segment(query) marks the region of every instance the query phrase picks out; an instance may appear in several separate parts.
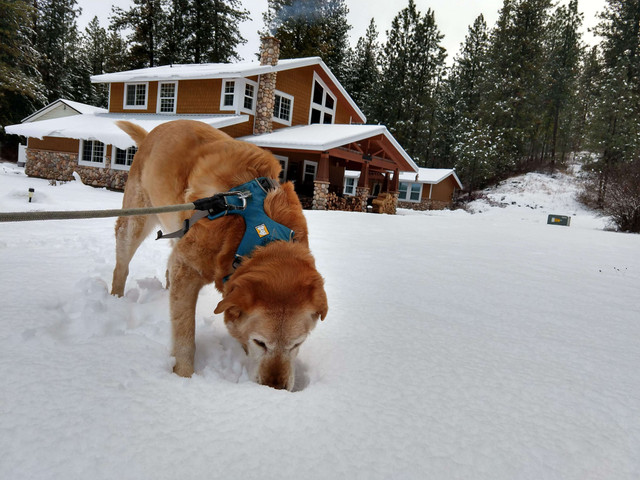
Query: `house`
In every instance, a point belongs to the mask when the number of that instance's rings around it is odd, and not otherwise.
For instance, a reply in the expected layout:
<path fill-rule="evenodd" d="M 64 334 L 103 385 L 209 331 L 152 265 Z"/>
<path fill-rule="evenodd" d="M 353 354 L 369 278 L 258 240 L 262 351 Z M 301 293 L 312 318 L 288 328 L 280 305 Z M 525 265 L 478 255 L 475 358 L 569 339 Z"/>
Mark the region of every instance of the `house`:
<path fill-rule="evenodd" d="M 211 125 L 234 137 L 257 145 L 273 152 L 283 165 L 282 180 L 292 180 L 304 206 L 325 210 L 330 195 L 343 195 L 345 170 L 355 170 L 361 173 L 355 191 L 364 212 L 371 189 L 371 179 L 377 180 L 376 194 L 386 192 L 397 196 L 401 172 L 418 173 L 418 167 L 383 125 L 366 125 L 366 118 L 332 73 L 320 58 L 279 59 L 279 41 L 268 36 L 262 41 L 260 61 L 224 64 L 170 65 L 92 76 L 92 82 L 108 84 L 109 90 L 108 111 L 97 110 L 64 117 L 33 120 L 6 127 L 7 132 L 28 137 L 26 173 L 31 176 L 67 180 L 75 170 L 86 184 L 123 189 L 135 151 L 133 141 L 114 124 L 116 120 L 127 119 L 149 130 L 160 124 L 177 119 L 194 119 Z"/>
<path fill-rule="evenodd" d="M 419 168 L 417 173 L 401 172 L 399 182 L 398 207 L 418 210 L 441 209 L 451 205 L 456 191 L 463 188 L 462 184 L 453 169 L 441 169 Z"/>
<path fill-rule="evenodd" d="M 99 112 L 107 112 L 107 110 L 102 108 L 88 105 L 78 102 L 63 99 L 59 99 L 21 120 L 22 123 L 27 123 L 82 114 L 87 114 Z M 26 145 L 19 145 L 18 158 L 18 166 L 24 166 L 26 162 Z"/>

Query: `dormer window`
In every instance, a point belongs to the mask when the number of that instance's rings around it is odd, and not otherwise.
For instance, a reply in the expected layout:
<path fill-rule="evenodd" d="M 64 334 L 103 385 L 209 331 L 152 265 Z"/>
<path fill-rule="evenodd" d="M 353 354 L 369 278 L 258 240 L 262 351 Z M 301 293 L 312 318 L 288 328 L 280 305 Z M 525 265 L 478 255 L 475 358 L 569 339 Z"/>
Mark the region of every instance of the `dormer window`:
<path fill-rule="evenodd" d="M 314 73 L 313 90 L 310 111 L 310 124 L 330 124 L 334 123 L 336 103 L 336 99 L 318 75 Z"/>
<path fill-rule="evenodd" d="M 227 80 L 223 81 L 220 109 L 224 111 L 233 111 L 237 113 L 243 113 L 254 114 L 258 86 L 257 83 L 247 79 L 239 79 L 235 80 Z"/>
<path fill-rule="evenodd" d="M 148 83 L 125 83 L 124 102 L 123 109 L 147 109 L 147 101 Z"/>

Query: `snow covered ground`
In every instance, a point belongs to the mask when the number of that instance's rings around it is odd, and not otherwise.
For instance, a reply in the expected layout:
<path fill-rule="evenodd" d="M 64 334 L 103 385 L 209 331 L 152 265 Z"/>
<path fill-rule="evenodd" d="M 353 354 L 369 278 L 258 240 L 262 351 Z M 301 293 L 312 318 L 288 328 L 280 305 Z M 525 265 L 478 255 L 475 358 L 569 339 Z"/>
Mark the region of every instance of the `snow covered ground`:
<path fill-rule="evenodd" d="M 470 212 L 417 212 L 401 210 L 397 216 L 333 212 L 307 212 L 313 252 L 326 281 L 330 310 L 300 351 L 296 392 L 278 391 L 247 381 L 242 350 L 227 334 L 221 317 L 212 313 L 220 297 L 212 287 L 201 292 L 197 313 L 197 374 L 189 380 L 172 375 L 167 293 L 162 286 L 169 244 L 148 239 L 133 260 L 125 298 L 108 295 L 114 261 L 113 219 L 0 224 L 0 479 L 283 479 L 640 479 L 640 236 L 603 231 L 604 222 L 573 201 L 574 181 L 569 177 L 528 174 L 487 192 L 489 200 L 474 202 Z M 14 165 L 0 163 L 0 211 L 118 208 L 123 195 L 71 182 L 58 186 L 27 177 Z M 545 225 L 548 213 L 572 215 L 571 228 Z M 27 188 L 36 188 L 33 203 L 27 203 Z"/>

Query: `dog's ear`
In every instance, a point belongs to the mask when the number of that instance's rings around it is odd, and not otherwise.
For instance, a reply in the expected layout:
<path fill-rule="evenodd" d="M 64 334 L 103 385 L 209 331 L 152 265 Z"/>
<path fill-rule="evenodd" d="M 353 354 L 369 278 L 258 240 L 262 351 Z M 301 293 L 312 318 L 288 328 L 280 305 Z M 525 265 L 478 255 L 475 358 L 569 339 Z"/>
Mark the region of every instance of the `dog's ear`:
<path fill-rule="evenodd" d="M 223 300 L 219 302 L 214 311 L 215 314 L 219 314 L 225 312 L 225 321 L 234 321 L 238 319 L 242 313 L 244 308 L 245 308 L 249 305 L 250 295 L 249 291 L 243 291 L 241 288 L 233 287 L 224 296 Z"/>

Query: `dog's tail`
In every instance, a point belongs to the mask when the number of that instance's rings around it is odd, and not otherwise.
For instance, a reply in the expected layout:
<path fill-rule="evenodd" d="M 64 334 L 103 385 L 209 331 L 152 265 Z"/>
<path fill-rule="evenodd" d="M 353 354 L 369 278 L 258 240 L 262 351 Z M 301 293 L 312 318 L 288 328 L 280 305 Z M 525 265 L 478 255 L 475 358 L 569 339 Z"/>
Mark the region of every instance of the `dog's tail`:
<path fill-rule="evenodd" d="M 130 136 L 135 142 L 139 146 L 149 133 L 140 126 L 130 122 L 121 120 L 115 122 L 117 126 Z"/>

